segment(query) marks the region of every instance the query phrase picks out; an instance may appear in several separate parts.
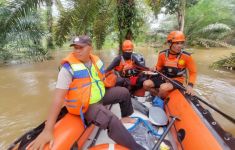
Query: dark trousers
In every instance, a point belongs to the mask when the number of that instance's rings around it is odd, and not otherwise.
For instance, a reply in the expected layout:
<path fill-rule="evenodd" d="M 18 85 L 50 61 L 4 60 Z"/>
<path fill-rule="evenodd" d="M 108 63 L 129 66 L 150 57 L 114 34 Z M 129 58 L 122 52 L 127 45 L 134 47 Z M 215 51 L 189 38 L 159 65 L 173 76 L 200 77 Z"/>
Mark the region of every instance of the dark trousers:
<path fill-rule="evenodd" d="M 101 103 L 91 104 L 85 114 L 85 119 L 86 119 L 88 123 L 93 123 L 103 129 L 108 129 L 108 136 L 114 141 L 118 144 L 122 145 L 132 150 L 144 150 L 144 148 L 138 144 L 137 144 L 132 136 L 123 125 L 122 123 L 116 115 L 111 112 L 111 111 L 104 107 L 104 105 L 113 104 L 119 103 L 122 117 L 126 117 L 132 114 L 133 113 L 133 109 L 129 92 L 126 88 L 122 87 L 114 87 L 107 90 L 105 95 L 102 100 Z"/>
<path fill-rule="evenodd" d="M 130 79 L 129 78 L 119 77 L 121 76 L 117 77 L 116 86 L 127 87 L 125 88 L 130 88 Z"/>
<path fill-rule="evenodd" d="M 129 78 L 118 77 L 116 83 L 115 87 L 116 86 L 127 87 L 125 88 L 129 89 L 130 93 L 133 95 L 135 92 L 143 87 L 143 83 L 146 79 L 147 81 L 147 77 L 143 76 L 144 75 L 139 75 L 137 78 L 136 83 L 132 84 L 134 83 L 131 84 L 131 79 Z"/>

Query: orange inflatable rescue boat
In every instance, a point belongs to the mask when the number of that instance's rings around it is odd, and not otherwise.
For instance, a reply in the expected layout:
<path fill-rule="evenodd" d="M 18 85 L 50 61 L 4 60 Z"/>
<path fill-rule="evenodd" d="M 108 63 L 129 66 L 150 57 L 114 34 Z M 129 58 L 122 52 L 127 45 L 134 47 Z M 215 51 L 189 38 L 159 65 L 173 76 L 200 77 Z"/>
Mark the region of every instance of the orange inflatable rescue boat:
<path fill-rule="evenodd" d="M 151 138 L 156 135 L 154 143 L 157 143 L 162 140 L 158 149 L 175 150 L 230 150 L 235 149 L 235 139 L 231 135 L 224 131 L 218 123 L 213 118 L 209 111 L 203 108 L 199 102 L 195 97 L 187 97 L 178 90 L 174 90 L 164 102 L 165 104 L 163 109 L 167 116 L 168 124 L 163 126 L 159 125 L 150 125 L 148 132 L 151 130 L 156 129 L 151 136 Z M 58 150 L 72 150 L 76 149 L 83 150 L 89 149 L 90 150 L 128 150 L 124 147 L 114 143 L 110 140 L 105 132 L 100 130 L 92 124 L 85 128 L 80 117 L 68 114 L 66 108 L 63 108 L 56 123 L 54 133 L 55 141 L 54 139 L 53 149 Z M 44 127 L 44 122 L 36 128 L 26 133 L 10 145 L 9 150 L 25 149 L 29 143 L 37 137 Z M 132 101 L 138 101 L 148 108 L 152 107 L 152 102 L 145 101 L 145 97 L 133 97 Z M 139 120 L 147 120 L 148 124 L 150 122 L 147 117 L 138 110 L 136 110 L 132 116 L 142 118 L 144 118 Z M 133 125 L 125 125 L 132 133 Z M 156 144 L 154 144 L 154 147 L 148 149 L 156 149 Z M 98 137 L 96 132 L 101 132 Z M 146 133 L 145 137 L 150 139 Z M 47 145 L 44 149 L 49 149 Z M 163 144 L 165 144 L 165 148 L 163 148 Z M 159 112 L 156 116 L 161 114 Z M 177 118 L 176 121 L 172 119 Z M 145 121 L 142 125 L 146 124 Z"/>

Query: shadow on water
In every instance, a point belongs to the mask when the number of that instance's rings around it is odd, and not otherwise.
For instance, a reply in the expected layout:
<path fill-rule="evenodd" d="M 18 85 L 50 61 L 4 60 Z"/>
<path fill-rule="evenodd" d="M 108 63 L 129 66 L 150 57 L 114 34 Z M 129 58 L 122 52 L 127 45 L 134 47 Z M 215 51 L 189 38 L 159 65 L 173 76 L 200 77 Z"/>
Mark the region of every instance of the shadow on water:
<path fill-rule="evenodd" d="M 37 125 L 45 119 L 52 99 L 52 96 L 56 81 L 58 71 L 58 67 L 62 58 L 66 56 L 70 51 L 62 51 L 54 53 L 55 58 L 56 59 L 40 63 L 27 64 L 10 66 L 0 67 L 0 99 L 1 97 L 0 103 L 1 107 L 0 112 L 0 149 L 4 149 L 17 137 Z M 193 50 L 193 56 L 196 61 L 198 69 L 198 76 L 197 85 L 195 88 L 198 93 L 210 103 L 231 116 L 235 116 L 235 76 L 233 72 L 214 70 L 208 69 L 208 66 L 214 61 L 229 55 L 231 52 L 235 52 L 235 48 L 228 50 L 221 49 L 205 50 Z M 154 67 L 157 60 L 157 54 L 155 49 L 148 47 L 143 47 L 139 46 L 136 51 L 144 55 L 147 66 Z M 108 65 L 117 54 L 117 50 L 106 50 L 104 51 L 96 51 L 95 53 L 101 57 L 105 62 L 106 66 Z M 211 110 L 212 114 L 215 116 L 217 121 L 227 130 L 235 135 L 235 127 L 221 116 Z"/>

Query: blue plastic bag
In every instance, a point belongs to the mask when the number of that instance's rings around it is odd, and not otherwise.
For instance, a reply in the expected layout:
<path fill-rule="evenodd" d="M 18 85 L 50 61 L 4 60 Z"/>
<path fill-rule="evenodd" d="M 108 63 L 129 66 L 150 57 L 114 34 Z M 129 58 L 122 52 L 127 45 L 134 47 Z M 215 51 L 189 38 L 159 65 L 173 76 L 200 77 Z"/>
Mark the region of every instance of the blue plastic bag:
<path fill-rule="evenodd" d="M 153 100 L 152 102 L 153 106 L 159 107 L 163 109 L 164 109 L 164 102 L 160 97 L 156 96 Z"/>

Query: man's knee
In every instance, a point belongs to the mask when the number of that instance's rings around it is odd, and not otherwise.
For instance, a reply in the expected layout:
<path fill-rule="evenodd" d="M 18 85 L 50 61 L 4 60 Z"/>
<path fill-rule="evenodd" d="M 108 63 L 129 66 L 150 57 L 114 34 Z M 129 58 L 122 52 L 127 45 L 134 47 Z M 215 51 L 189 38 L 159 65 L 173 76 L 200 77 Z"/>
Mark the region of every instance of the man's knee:
<path fill-rule="evenodd" d="M 116 127 L 117 125 L 122 123 L 121 122 L 119 118 L 115 115 L 114 115 L 110 118 L 108 126 L 109 130 L 111 128 L 115 129 L 115 125 Z"/>
<path fill-rule="evenodd" d="M 112 130 L 117 129 L 115 128 L 121 124 L 121 122 L 117 116 L 113 114 L 108 114 L 107 116 L 107 114 L 104 116 L 99 116 L 100 120 L 98 123 L 98 124 L 95 125 L 97 125 L 101 128 L 103 129 L 107 129 Z M 99 120 L 97 120 L 96 119 L 96 124 L 97 123 L 97 121 L 99 121 Z"/>
<path fill-rule="evenodd" d="M 145 90 L 149 90 L 147 89 L 152 88 L 154 87 L 154 84 L 152 80 L 147 80 L 143 82 L 143 86 Z"/>
<path fill-rule="evenodd" d="M 112 120 L 112 117 L 115 116 L 111 111 L 107 109 L 101 104 L 94 104 L 90 106 L 88 110 L 85 114 L 85 118 L 88 122 L 89 123 L 93 123 L 97 126 L 98 126 L 103 129 L 107 129 L 111 120 Z"/>
<path fill-rule="evenodd" d="M 123 95 L 121 96 L 128 98 L 126 97 L 130 97 L 130 93 L 128 89 L 124 87 L 115 87 L 118 89 L 115 91 L 119 93 L 119 95 Z"/>
<path fill-rule="evenodd" d="M 164 83 L 160 85 L 159 91 L 162 92 L 167 92 L 172 90 L 173 89 L 173 85 L 170 83 Z"/>

